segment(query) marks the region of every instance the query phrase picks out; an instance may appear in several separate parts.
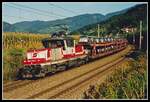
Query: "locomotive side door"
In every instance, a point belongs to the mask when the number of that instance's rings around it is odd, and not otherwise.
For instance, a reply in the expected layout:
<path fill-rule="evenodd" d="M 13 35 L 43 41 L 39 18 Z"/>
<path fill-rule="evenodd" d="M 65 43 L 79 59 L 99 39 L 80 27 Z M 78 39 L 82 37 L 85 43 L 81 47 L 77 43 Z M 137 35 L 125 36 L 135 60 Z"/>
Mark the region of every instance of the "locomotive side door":
<path fill-rule="evenodd" d="M 75 56 L 75 41 L 72 39 L 67 39 L 65 40 L 64 41 L 64 45 L 65 45 L 63 50 L 63 54 L 65 58 L 70 58 Z"/>

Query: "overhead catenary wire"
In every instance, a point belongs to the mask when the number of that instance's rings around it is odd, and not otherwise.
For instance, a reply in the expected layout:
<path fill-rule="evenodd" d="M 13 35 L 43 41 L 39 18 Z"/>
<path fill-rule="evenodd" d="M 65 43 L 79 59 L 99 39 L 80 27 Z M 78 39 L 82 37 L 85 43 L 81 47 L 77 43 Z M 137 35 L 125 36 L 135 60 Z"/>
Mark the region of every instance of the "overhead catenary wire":
<path fill-rule="evenodd" d="M 48 14 L 54 15 L 60 17 L 68 17 L 63 15 L 62 15 L 51 12 L 43 10 L 42 10 L 35 8 L 23 5 L 14 3 L 10 3 L 12 4 L 20 7 L 31 9 L 35 11 L 36 11 Z"/>
<path fill-rule="evenodd" d="M 53 16 L 57 17 L 55 16 L 60 17 L 61 16 L 62 18 L 62 15 L 59 15 L 55 13 L 43 10 L 31 7 L 24 5 L 13 3 L 9 3 L 9 6 L 8 4 L 6 5 L 5 3 L 5 6 L 11 7 L 17 9 L 19 9 L 19 11 L 22 10 L 30 12 L 32 12 L 41 16 L 47 16 L 48 17 Z M 20 17 L 8 15 L 6 16 L 11 17 L 16 17 L 21 19 L 22 18 L 23 18 L 28 19 L 24 17 L 21 17 L 21 15 L 18 16 Z M 73 12 L 71 11 L 67 10 L 70 12 Z M 65 10 L 67 9 L 62 9 Z M 60 6 L 60 8 L 61 8 L 61 7 Z"/>
<path fill-rule="evenodd" d="M 75 14 L 77 14 L 77 13 L 73 11 L 62 7 L 51 3 L 47 3 L 50 5 L 54 7 L 56 7 L 64 10 L 65 11 Z"/>
<path fill-rule="evenodd" d="M 69 13 L 76 14 L 78 15 L 77 12 L 75 12 L 71 10 L 62 7 L 48 2 L 48 3 L 51 6 L 59 8 L 70 13 Z M 66 27 L 62 29 L 68 29 L 69 26 L 68 27 L 66 26 L 65 25 L 67 25 L 67 21 L 65 21 L 66 23 L 62 24 L 61 25 L 64 25 Z M 60 25 L 60 24 L 59 25 Z"/>
<path fill-rule="evenodd" d="M 19 7 L 17 7 L 10 5 L 6 5 L 5 3 L 5 6 L 17 9 L 19 9 L 23 10 L 27 12 L 31 12 L 38 15 L 46 17 L 51 17 L 49 15 L 43 14 L 43 13 L 31 10 L 24 9 Z M 51 16 L 56 17 L 56 16 L 51 15 Z"/>

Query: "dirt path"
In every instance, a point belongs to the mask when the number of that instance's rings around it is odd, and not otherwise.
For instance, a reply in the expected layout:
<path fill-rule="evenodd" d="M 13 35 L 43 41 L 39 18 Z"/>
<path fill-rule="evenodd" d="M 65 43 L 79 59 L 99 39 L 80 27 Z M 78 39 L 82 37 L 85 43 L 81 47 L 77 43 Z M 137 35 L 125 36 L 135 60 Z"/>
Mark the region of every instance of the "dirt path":
<path fill-rule="evenodd" d="M 34 80 L 30 83 L 28 83 L 20 87 L 14 88 L 7 91 L 5 90 L 7 90 L 4 84 L 3 97 L 5 99 L 19 99 L 34 98 L 38 98 L 38 97 L 43 99 L 43 98 L 46 99 L 50 97 L 50 95 L 46 95 L 45 93 L 49 91 L 45 91 L 47 90 L 57 86 L 60 85 L 68 80 L 70 80 L 85 73 L 89 72 L 89 71 L 101 66 L 106 65 L 106 64 L 119 58 L 124 55 L 131 50 L 131 47 L 127 47 L 126 49 L 113 55 L 109 56 L 93 62 L 89 63 L 85 65 L 79 66 L 81 67 L 74 68 L 70 70 L 62 72 L 52 76 L 37 80 Z M 33 97 L 35 96 L 39 96 L 37 97 Z"/>

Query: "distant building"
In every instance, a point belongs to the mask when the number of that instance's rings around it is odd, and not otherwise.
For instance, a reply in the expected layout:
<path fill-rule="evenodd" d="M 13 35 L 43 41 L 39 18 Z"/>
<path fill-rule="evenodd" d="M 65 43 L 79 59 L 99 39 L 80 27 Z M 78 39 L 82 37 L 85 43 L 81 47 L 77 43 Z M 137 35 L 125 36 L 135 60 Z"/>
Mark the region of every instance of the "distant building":
<path fill-rule="evenodd" d="M 130 32 L 134 32 L 137 31 L 137 28 L 133 27 L 129 27 L 131 26 L 123 28 L 121 30 L 128 33 Z"/>

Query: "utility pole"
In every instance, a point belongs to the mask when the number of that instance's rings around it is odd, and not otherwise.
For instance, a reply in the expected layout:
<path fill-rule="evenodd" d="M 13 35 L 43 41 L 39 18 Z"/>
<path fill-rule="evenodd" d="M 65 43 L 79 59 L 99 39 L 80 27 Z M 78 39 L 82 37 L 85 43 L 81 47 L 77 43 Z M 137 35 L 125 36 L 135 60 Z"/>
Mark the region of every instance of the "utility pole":
<path fill-rule="evenodd" d="M 135 32 L 133 32 L 133 44 L 135 44 Z"/>
<path fill-rule="evenodd" d="M 142 30 L 142 21 L 140 21 L 140 33 L 139 46 L 140 51 L 141 49 L 141 42 Z"/>
<path fill-rule="evenodd" d="M 98 25 L 98 39 L 99 37 L 99 23 Z"/>

